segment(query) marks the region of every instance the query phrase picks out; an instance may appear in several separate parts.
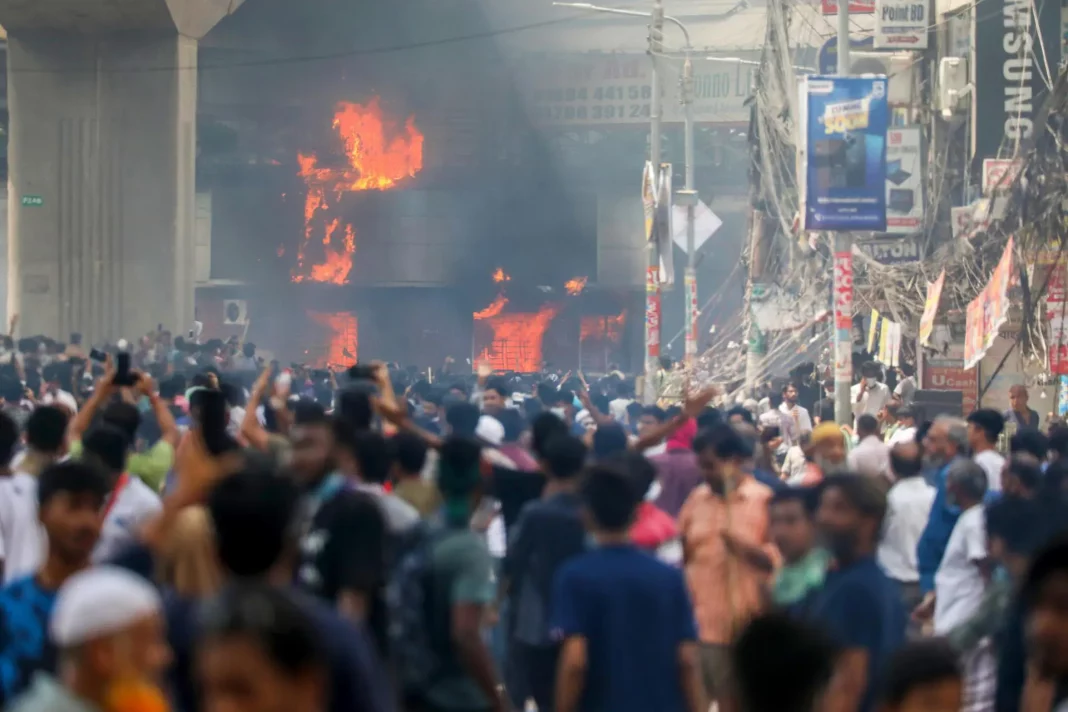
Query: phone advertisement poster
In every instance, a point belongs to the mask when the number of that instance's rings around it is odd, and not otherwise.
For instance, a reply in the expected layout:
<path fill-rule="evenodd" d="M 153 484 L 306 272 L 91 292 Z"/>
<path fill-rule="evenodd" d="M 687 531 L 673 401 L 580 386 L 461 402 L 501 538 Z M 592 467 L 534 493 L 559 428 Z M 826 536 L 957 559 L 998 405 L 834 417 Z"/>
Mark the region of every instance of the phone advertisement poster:
<path fill-rule="evenodd" d="M 801 84 L 801 141 L 800 162 L 804 230 L 887 231 L 886 155 L 889 114 L 886 76 L 859 77 L 809 76 Z"/>

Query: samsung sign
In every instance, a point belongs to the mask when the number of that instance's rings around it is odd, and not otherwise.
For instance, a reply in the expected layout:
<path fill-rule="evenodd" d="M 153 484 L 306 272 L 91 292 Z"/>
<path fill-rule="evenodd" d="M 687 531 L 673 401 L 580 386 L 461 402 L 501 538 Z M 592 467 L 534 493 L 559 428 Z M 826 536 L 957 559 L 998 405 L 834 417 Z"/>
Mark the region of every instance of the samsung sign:
<path fill-rule="evenodd" d="M 974 79 L 976 93 L 973 138 L 974 156 L 979 166 L 983 158 L 995 158 L 1004 143 L 1003 155 L 1012 155 L 1016 142 L 1028 142 L 1035 135 L 1035 124 L 1047 95 L 1046 77 L 1052 72 L 1055 78 L 1060 58 L 1060 39 L 1061 7 L 1060 0 L 983 0 L 982 7 L 977 13 Z M 1032 7 L 1036 10 L 1038 21 L 1036 28 Z"/>

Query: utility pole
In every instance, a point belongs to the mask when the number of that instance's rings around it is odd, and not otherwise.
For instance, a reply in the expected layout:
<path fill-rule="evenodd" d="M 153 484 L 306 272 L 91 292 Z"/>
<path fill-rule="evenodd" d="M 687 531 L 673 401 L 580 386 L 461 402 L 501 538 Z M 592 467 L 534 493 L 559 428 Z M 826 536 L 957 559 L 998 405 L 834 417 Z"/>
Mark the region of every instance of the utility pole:
<path fill-rule="evenodd" d="M 648 239 L 647 244 L 645 339 L 645 378 L 642 401 L 647 404 L 653 404 L 658 397 L 657 374 L 659 367 L 661 332 L 661 290 L 659 274 L 659 256 L 656 239 Z M 663 35 L 664 13 L 662 0 L 655 0 L 649 29 L 648 50 L 652 66 L 651 74 L 650 127 L 650 160 L 653 170 L 655 195 L 659 196 L 662 107 L 660 80 L 658 68 L 659 56 L 663 49 Z"/>
<path fill-rule="evenodd" d="M 691 367 L 695 364 L 698 348 L 698 301 L 696 271 L 695 219 L 695 209 L 698 203 L 698 195 L 695 188 L 695 164 L 693 105 L 693 68 L 691 59 L 688 55 L 684 62 L 680 90 L 684 111 L 684 141 L 685 189 L 677 193 L 676 204 L 685 205 L 687 213 L 686 240 L 687 263 L 685 274 L 685 293 L 684 297 L 685 319 L 685 339 L 684 358 L 687 366 Z M 687 55 L 691 52 L 687 41 Z"/>
<path fill-rule="evenodd" d="M 851 394 L 852 380 L 852 327 L 853 281 L 852 258 L 853 239 L 851 232 L 839 231 L 835 233 L 832 262 L 834 297 L 833 322 L 834 345 L 835 419 L 840 424 L 853 424 L 853 407 Z M 850 72 L 849 0 L 837 0 L 837 75 L 846 77 Z M 843 313 L 838 313 L 841 305 Z"/>

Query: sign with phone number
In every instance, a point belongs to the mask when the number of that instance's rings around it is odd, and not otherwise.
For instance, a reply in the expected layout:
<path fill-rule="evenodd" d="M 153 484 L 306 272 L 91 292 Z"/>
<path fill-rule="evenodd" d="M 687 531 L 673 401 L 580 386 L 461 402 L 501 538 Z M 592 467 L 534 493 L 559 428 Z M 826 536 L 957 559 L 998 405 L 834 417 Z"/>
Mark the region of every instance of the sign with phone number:
<path fill-rule="evenodd" d="M 530 59 L 520 69 L 520 84 L 528 102 L 535 123 L 560 125 L 647 123 L 651 114 L 651 68 L 648 56 L 629 54 L 584 54 Z M 750 111 L 744 103 L 749 95 L 755 67 L 737 62 L 731 64 L 698 60 L 694 64 L 694 93 L 693 116 L 697 122 L 748 123 Z M 679 99 L 678 66 L 665 61 L 662 102 L 664 122 L 681 122 L 685 117 Z"/>

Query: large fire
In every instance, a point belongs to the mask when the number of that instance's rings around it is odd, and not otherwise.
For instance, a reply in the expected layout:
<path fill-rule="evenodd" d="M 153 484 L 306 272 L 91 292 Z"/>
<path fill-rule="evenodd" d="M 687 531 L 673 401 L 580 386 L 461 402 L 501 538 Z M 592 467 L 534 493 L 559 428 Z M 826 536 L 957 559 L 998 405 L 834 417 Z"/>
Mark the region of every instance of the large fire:
<path fill-rule="evenodd" d="M 559 310 L 558 305 L 545 305 L 536 313 L 497 314 L 482 320 L 490 329 L 489 345 L 484 347 L 475 359 L 475 363 L 488 362 L 495 371 L 511 371 L 529 373 L 540 371 L 543 363 L 542 348 L 545 332 Z"/>
<path fill-rule="evenodd" d="M 321 165 L 316 154 L 298 154 L 299 174 L 307 187 L 304 211 L 305 234 L 297 254 L 297 263 L 290 278 L 296 283 L 306 280 L 338 284 L 346 283 L 352 268 L 355 245 L 355 229 L 348 223 L 343 231 L 339 231 L 340 219 L 335 213 L 345 194 L 358 191 L 391 189 L 422 171 L 424 136 L 415 125 L 414 117 L 409 117 L 403 127 L 384 117 L 377 96 L 364 105 L 345 102 L 338 103 L 334 116 L 333 126 L 342 142 L 347 164 L 340 166 Z M 316 231 L 323 231 L 323 261 L 309 267 L 306 263 L 306 251 Z"/>
<path fill-rule="evenodd" d="M 626 319 L 626 309 L 614 316 L 603 316 L 589 315 L 581 317 L 580 324 L 580 342 L 599 341 L 617 343 L 621 340 Z"/>

